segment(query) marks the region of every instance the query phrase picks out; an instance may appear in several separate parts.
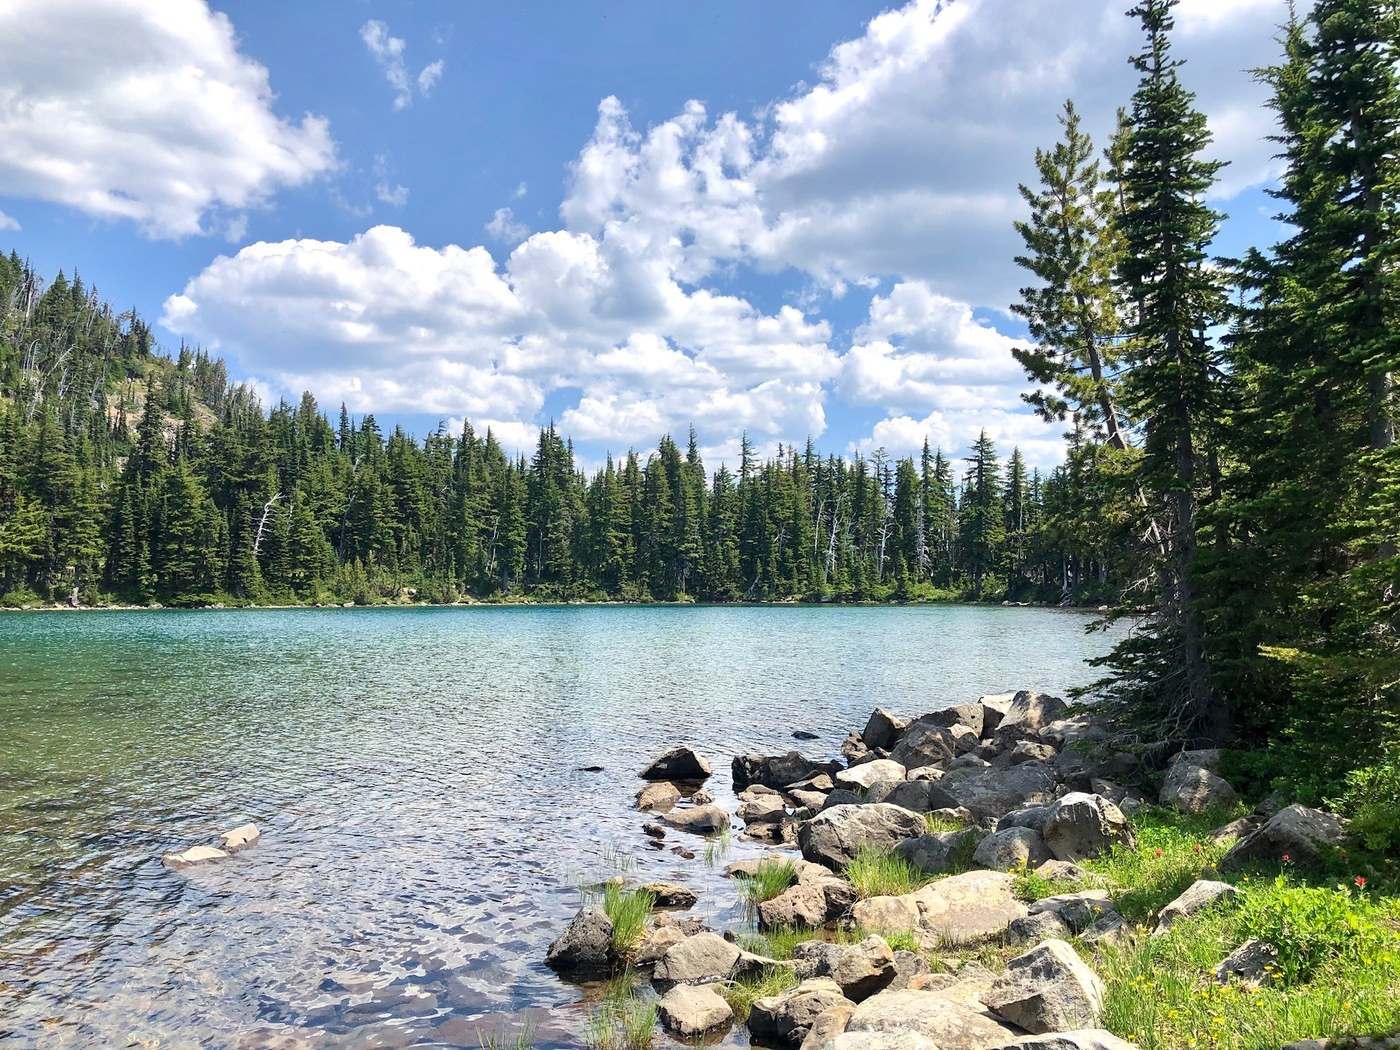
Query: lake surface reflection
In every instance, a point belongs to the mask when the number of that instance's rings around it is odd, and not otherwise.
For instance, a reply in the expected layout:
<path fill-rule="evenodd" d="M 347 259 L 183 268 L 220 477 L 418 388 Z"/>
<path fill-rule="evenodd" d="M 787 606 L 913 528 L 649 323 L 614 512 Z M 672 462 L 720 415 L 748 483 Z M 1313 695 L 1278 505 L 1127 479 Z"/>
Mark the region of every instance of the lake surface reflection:
<path fill-rule="evenodd" d="M 588 991 L 558 980 L 542 963 L 545 948 L 580 904 L 580 887 L 628 866 L 632 877 L 680 880 L 702 894 L 694 912 L 718 924 L 743 922 L 732 885 L 704 861 L 704 842 L 673 831 L 660 849 L 650 848 L 632 801 L 644 762 L 673 743 L 691 743 L 715 765 L 710 791 L 733 812 L 728 760 L 738 752 L 791 750 L 827 758 L 877 704 L 911 715 L 1011 687 L 1060 692 L 1093 676 L 1082 660 L 1108 648 L 1082 615 L 1034 608 L 926 607 L 571 607 L 38 614 L 0 616 L 0 1046 L 319 1047 L 473 1046 L 530 1021 L 538 1045 L 583 1046 Z M 261 845 L 222 864 L 177 874 L 161 868 L 160 855 L 251 819 L 263 829 Z M 736 838 L 727 860 L 758 852 Z M 797 729 L 819 734 L 816 741 L 793 741 Z"/>

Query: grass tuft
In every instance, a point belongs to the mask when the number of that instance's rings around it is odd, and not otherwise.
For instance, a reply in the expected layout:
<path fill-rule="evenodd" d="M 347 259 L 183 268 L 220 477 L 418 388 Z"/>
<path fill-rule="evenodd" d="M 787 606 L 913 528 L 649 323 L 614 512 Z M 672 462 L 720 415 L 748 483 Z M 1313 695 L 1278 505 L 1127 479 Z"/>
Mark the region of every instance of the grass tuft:
<path fill-rule="evenodd" d="M 964 822 L 949 818 L 933 813 L 928 813 L 924 815 L 928 834 L 939 834 L 963 830 L 967 826 Z"/>
<path fill-rule="evenodd" d="M 618 883 L 610 881 L 604 888 L 602 907 L 613 924 L 612 940 L 614 951 L 622 957 L 635 946 L 645 934 L 648 921 L 656 900 L 654 894 L 643 890 L 628 890 Z"/>
<path fill-rule="evenodd" d="M 846 866 L 844 873 L 862 899 L 875 896 L 900 895 L 912 892 L 931 881 L 913 865 L 902 857 L 889 851 L 862 847 Z"/>
<path fill-rule="evenodd" d="M 796 867 L 791 861 L 783 859 L 765 859 L 757 865 L 752 876 L 741 876 L 740 894 L 752 904 L 756 905 L 775 898 L 796 882 Z"/>
<path fill-rule="evenodd" d="M 746 1023 L 753 1004 L 757 999 L 778 995 L 797 985 L 798 979 L 794 971 L 786 967 L 766 967 L 760 975 L 742 977 L 724 984 L 719 991 L 730 1007 L 737 1023 Z"/>
<path fill-rule="evenodd" d="M 589 1013 L 585 1041 L 590 1050 L 645 1050 L 652 1045 L 657 1018 L 657 1000 L 641 998 L 642 982 L 636 971 L 629 969 L 610 982 L 599 1004 Z"/>
<path fill-rule="evenodd" d="M 484 1035 L 478 1030 L 477 1034 L 479 1050 L 530 1050 L 534 1045 L 537 1025 L 528 1015 L 513 1035 L 507 1035 L 504 1030 L 498 1027 Z"/>

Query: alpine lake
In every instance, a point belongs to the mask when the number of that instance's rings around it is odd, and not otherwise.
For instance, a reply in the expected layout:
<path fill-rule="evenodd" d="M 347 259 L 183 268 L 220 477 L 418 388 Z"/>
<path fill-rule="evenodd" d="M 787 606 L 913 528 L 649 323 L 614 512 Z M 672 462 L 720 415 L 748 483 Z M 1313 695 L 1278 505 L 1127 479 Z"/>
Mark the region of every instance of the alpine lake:
<path fill-rule="evenodd" d="M 0 616 L 0 1047 L 377 1047 L 510 1045 L 523 1029 L 537 1046 L 585 1047 L 588 1010 L 599 989 L 564 982 L 544 966 L 545 951 L 579 907 L 587 887 L 613 876 L 684 883 L 700 895 L 693 912 L 715 927 L 743 928 L 746 911 L 723 865 L 764 850 L 735 833 L 727 844 L 672 830 L 659 844 L 644 834 L 635 797 L 646 762 L 674 744 L 690 744 L 715 767 L 707 789 L 732 814 L 731 757 L 790 750 L 830 758 L 877 705 L 911 716 L 993 692 L 1029 687 L 1059 694 L 1096 676 L 1085 660 L 1106 651 L 1115 633 L 1086 633 L 1091 615 L 1048 608 L 929 606 L 582 606 L 35 613 Z M 263 830 L 259 845 L 220 863 L 171 872 L 160 857 L 251 820 Z M 719 1043 L 748 1045 L 740 1028 Z M 655 1046 L 676 1045 L 658 1029 Z"/>

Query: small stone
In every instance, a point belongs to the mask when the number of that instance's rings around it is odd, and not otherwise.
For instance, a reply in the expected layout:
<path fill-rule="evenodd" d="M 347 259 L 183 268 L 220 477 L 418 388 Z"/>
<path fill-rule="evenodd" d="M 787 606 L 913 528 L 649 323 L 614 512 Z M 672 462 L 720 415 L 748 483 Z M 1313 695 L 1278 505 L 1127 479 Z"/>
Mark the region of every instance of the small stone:
<path fill-rule="evenodd" d="M 640 790 L 636 796 L 637 808 L 643 811 L 652 811 L 663 812 L 673 807 L 682 797 L 682 793 L 676 785 L 667 781 L 663 781 L 650 784 Z"/>
<path fill-rule="evenodd" d="M 1214 972 L 1219 983 L 1238 981 L 1255 986 L 1268 986 L 1273 984 L 1278 953 L 1274 946 L 1257 939 L 1249 939 L 1239 946 L 1215 967 Z"/>
<path fill-rule="evenodd" d="M 1180 919 L 1194 915 L 1210 907 L 1233 902 L 1243 895 L 1237 888 L 1227 883 L 1211 880 L 1198 880 L 1160 910 L 1154 936 L 1162 935 L 1168 932 L 1174 923 Z"/>
<path fill-rule="evenodd" d="M 680 884 L 669 882 L 649 882 L 640 886 L 640 890 L 651 894 L 655 898 L 655 907 L 668 908 L 689 908 L 697 903 L 698 897 L 695 892 Z"/>

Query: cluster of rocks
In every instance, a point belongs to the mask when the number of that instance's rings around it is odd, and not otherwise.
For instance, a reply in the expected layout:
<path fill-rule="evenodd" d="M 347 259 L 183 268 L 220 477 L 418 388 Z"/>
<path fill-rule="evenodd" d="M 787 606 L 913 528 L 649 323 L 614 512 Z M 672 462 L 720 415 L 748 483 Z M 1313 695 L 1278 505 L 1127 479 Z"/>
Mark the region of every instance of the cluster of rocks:
<path fill-rule="evenodd" d="M 806 1050 L 1052 1047 L 1108 1050 L 1131 1045 L 1098 1028 L 1104 988 L 1068 940 L 1088 946 L 1135 937 L 1107 892 L 1077 862 L 1137 841 L 1130 817 L 1148 798 L 1130 785 L 1137 762 L 1124 756 L 1096 757 L 1078 744 L 1102 737 L 1100 729 L 1057 697 L 1024 691 L 991 696 L 908 720 L 879 708 L 842 746 L 844 762 L 812 760 L 800 754 L 736 756 L 731 771 L 745 837 L 800 850 L 801 858 L 775 853 L 793 869 L 792 885 L 756 908 L 759 928 L 840 926 L 912 938 L 921 952 L 893 951 L 882 935 L 845 946 L 814 938 L 781 962 L 755 955 L 695 921 L 663 917 L 627 961 L 653 968 L 663 1024 L 688 1039 L 733 1020 L 716 986 L 772 967 L 791 968 L 799 983 L 788 992 L 755 1002 L 747 1023 L 754 1042 Z M 1345 822 L 1321 811 L 1294 806 L 1261 811 L 1216 832 L 1236 840 L 1221 869 L 1285 855 L 1303 865 L 1343 841 Z M 686 748 L 675 748 L 648 767 L 637 804 L 671 827 L 700 832 L 728 828 L 732 817 L 702 790 L 710 765 Z M 1173 757 L 1155 801 L 1191 814 L 1236 801 L 1234 789 L 1219 775 L 1219 752 L 1185 751 Z M 585 907 L 550 949 L 549 965 L 565 971 L 618 965 L 607 916 Z M 861 898 L 842 872 L 865 850 L 891 851 L 934 880 L 910 894 Z M 934 973 L 928 961 L 938 950 L 990 940 L 1026 947 L 999 974 L 973 964 Z M 1228 883 L 1202 879 L 1160 911 L 1153 935 L 1163 935 L 1184 916 L 1234 902 L 1240 892 Z M 1218 979 L 1265 981 L 1271 947 L 1249 941 L 1220 963 Z M 1066 890 L 1027 904 L 1015 896 L 1013 869 L 1025 869 Z M 730 864 L 728 874 L 751 878 L 769 858 Z"/>
<path fill-rule="evenodd" d="M 217 846 L 200 844 L 188 847 L 182 851 L 169 853 L 162 856 L 162 866 L 172 870 L 183 870 L 191 867 L 223 861 L 238 853 L 257 845 L 260 839 L 260 831 L 255 824 L 249 823 L 219 834 Z"/>

